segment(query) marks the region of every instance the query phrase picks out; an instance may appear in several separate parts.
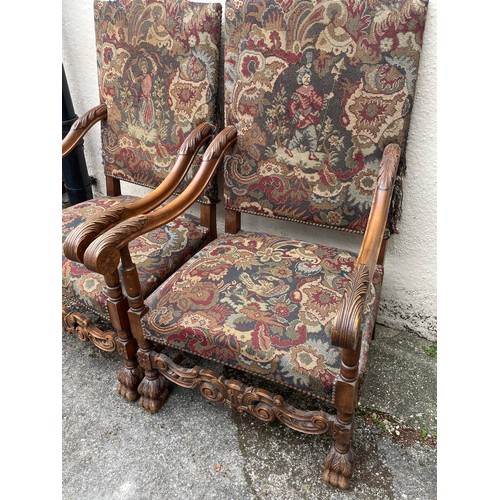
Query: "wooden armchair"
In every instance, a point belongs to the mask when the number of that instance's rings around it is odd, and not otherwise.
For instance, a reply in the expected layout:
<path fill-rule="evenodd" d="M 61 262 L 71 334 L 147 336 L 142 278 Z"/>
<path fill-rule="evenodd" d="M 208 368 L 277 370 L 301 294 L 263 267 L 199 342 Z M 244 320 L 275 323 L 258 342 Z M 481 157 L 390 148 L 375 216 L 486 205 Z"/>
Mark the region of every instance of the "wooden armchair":
<path fill-rule="evenodd" d="M 174 206 L 128 220 L 144 227 L 125 234 L 119 225 L 97 239 L 85 250 L 84 263 L 98 273 L 114 273 L 120 260 L 129 273 L 123 277 L 131 305 L 129 316 L 132 332 L 139 345 L 138 360 L 146 374 L 139 388 L 141 406 L 156 412 L 168 397 L 166 380 L 186 388 L 198 388 L 206 399 L 222 403 L 267 422 L 278 421 L 302 433 L 331 435 L 334 444 L 325 460 L 324 481 L 346 489 L 355 464 L 351 443 L 354 414 L 378 310 L 384 267 L 385 242 L 395 232 L 401 204 L 402 161 L 414 95 L 427 6 L 423 0 L 330 1 L 228 0 L 225 11 L 225 113 L 228 129 L 213 142 L 205 154 L 207 163 L 218 150 L 217 161 L 224 157 L 224 175 L 226 233 L 208 244 L 144 300 L 137 292 L 137 276 L 126 249 L 127 242 L 178 213 Z M 359 253 L 265 233 L 241 231 L 241 212 L 360 234 L 363 238 Z M 267 389 L 253 387 L 198 366 L 190 368 L 181 365 L 181 355 L 172 359 L 162 350 L 165 346 L 207 359 L 299 392 L 309 401 L 320 400 L 330 404 L 334 415 L 321 410 L 300 410 Z M 236 131 L 238 137 L 232 150 L 228 149 Z"/>
<path fill-rule="evenodd" d="M 82 340 L 90 340 L 103 351 L 119 350 L 126 363 L 119 377 L 119 393 L 131 400 L 137 399 L 137 386 L 143 375 L 135 357 L 136 343 L 131 335 L 127 314 L 128 305 L 118 272 L 103 276 L 87 269 L 83 263 L 85 250 L 98 235 L 135 215 L 150 212 L 185 190 L 201 162 L 202 150 L 214 136 L 218 124 L 217 101 L 221 5 L 209 3 L 191 3 L 184 0 L 160 1 L 132 0 L 128 2 L 95 2 L 95 17 L 99 89 L 102 103 L 80 117 L 62 143 L 63 157 L 69 153 L 94 124 L 101 122 L 103 160 L 107 194 L 70 207 L 63 211 L 63 326 Z M 143 295 L 147 296 L 190 257 L 216 236 L 215 205 L 217 201 L 217 187 L 213 178 L 199 194 L 200 217 L 183 213 L 168 223 L 143 234 L 130 245 L 130 253 L 136 261 Z M 154 189 L 143 198 L 121 194 L 121 180 Z M 96 317 L 104 326 L 96 325 Z"/>

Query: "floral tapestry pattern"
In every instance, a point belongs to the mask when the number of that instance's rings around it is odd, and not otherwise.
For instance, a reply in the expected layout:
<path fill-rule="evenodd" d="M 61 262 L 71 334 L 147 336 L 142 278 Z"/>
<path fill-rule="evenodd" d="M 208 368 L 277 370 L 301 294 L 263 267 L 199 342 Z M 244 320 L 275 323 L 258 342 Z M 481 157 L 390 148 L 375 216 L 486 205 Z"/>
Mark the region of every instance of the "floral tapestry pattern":
<path fill-rule="evenodd" d="M 129 247 L 132 258 L 137 267 L 143 294 L 147 297 L 171 274 L 176 270 L 208 241 L 208 229 L 198 226 L 196 218 L 186 214 L 178 217 L 167 225 L 145 234 L 130 242 Z M 105 281 L 102 275 L 89 271 L 83 264 L 69 260 L 62 254 L 62 281 L 63 299 L 73 299 L 83 304 L 101 317 L 107 317 L 106 296 L 104 292 Z M 87 220 L 120 203 L 132 203 L 138 197 L 130 196 L 96 198 L 70 207 L 63 211 L 62 219 L 63 244 L 70 231 Z"/>
<path fill-rule="evenodd" d="M 288 219 L 360 233 L 365 230 L 377 179 L 377 173 L 384 147 L 390 143 L 398 143 L 404 151 L 415 90 L 427 5 L 427 0 L 229 0 L 226 5 L 225 50 L 225 102 L 226 124 L 234 124 L 238 131 L 238 143 L 225 162 L 225 204 L 230 209 L 272 217 Z M 400 170 L 393 211 L 399 213 L 401 174 Z M 388 226 L 391 232 L 395 230 L 395 223 Z"/>
<path fill-rule="evenodd" d="M 155 342 L 196 354 L 309 393 L 321 399 L 330 400 L 340 366 L 340 349 L 332 345 L 324 327 L 334 319 L 343 288 L 354 265 L 355 255 L 348 252 L 310 243 L 265 234 L 242 231 L 236 235 L 223 236 L 210 243 L 158 288 L 146 301 L 151 310 L 143 319 L 145 335 Z M 363 321 L 362 359 L 359 364 L 364 369 L 368 343 L 378 307 L 383 270 L 379 266 L 374 275 L 374 286 L 367 301 Z"/>
<path fill-rule="evenodd" d="M 208 121 L 217 125 L 216 110 L 220 36 L 221 8 L 219 4 L 190 3 L 184 0 L 153 1 L 149 0 L 133 0 L 127 1 L 95 2 L 95 21 L 100 95 L 108 110 L 108 119 L 102 126 L 103 155 L 106 175 L 154 188 L 159 185 L 169 171 L 185 138 L 198 124 Z M 210 183 L 200 201 L 207 203 L 218 201 L 215 181 Z M 193 177 L 195 168 L 193 167 L 179 190 Z"/>

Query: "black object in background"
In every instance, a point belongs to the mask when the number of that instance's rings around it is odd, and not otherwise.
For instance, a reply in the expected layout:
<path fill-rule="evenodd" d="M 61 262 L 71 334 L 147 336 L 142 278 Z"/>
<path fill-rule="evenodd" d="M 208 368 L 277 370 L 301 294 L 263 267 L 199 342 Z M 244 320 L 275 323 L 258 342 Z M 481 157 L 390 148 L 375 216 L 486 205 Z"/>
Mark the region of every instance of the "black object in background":
<path fill-rule="evenodd" d="M 92 198 L 93 196 L 90 177 L 89 177 L 83 149 L 83 138 L 71 153 L 68 154 L 62 161 L 62 173 L 65 189 L 68 195 L 70 206 Z M 74 111 L 73 105 L 63 65 L 62 70 L 62 139 L 66 136 L 73 124 L 78 118 Z"/>

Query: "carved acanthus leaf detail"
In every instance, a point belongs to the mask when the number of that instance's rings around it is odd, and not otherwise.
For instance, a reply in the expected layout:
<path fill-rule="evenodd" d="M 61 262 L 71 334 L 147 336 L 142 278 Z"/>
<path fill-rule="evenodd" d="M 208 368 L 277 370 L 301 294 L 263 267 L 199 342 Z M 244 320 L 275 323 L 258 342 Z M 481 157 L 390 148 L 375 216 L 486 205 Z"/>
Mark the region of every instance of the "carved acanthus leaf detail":
<path fill-rule="evenodd" d="M 380 189 L 387 190 L 391 189 L 395 180 L 398 168 L 401 151 L 400 147 L 396 144 L 389 144 L 384 150 L 383 156 L 378 173 L 378 186 Z"/>
<path fill-rule="evenodd" d="M 140 230 L 148 220 L 148 215 L 139 215 L 122 222 L 105 233 L 100 241 L 102 242 L 102 246 L 115 245 L 119 245 L 127 238 Z"/>
<path fill-rule="evenodd" d="M 220 155 L 221 151 L 225 149 L 229 145 L 236 140 L 237 136 L 237 129 L 233 126 L 227 126 L 223 131 L 219 133 L 216 139 L 210 144 L 205 153 L 203 157 L 203 161 L 209 161 L 216 157 Z"/>
<path fill-rule="evenodd" d="M 213 125 L 205 122 L 201 124 L 193 130 L 181 146 L 179 150 L 179 154 L 185 155 L 189 154 L 193 154 L 200 145 L 200 142 L 210 136 L 214 129 Z"/>
<path fill-rule="evenodd" d="M 107 108 L 106 104 L 101 104 L 91 109 L 75 121 L 70 130 L 86 129 L 90 125 L 95 121 L 102 120 L 107 118 Z"/>
<path fill-rule="evenodd" d="M 352 449 L 350 449 L 345 453 L 340 452 L 333 446 L 330 451 L 325 460 L 325 468 L 323 476 L 324 480 L 334 486 L 337 486 L 342 489 L 347 489 L 349 485 L 349 480 L 353 473 L 355 458 Z"/>
<path fill-rule="evenodd" d="M 91 242 L 103 231 L 107 228 L 119 222 L 127 205 L 120 205 L 111 208 L 87 221 L 76 228 L 70 233 L 65 241 L 63 248 L 66 257 L 74 261 L 83 262 L 83 256 L 86 249 Z"/>
<path fill-rule="evenodd" d="M 355 350 L 358 341 L 360 322 L 361 316 L 363 312 L 364 304 L 370 283 L 369 276 L 369 268 L 364 265 L 357 265 L 349 276 L 349 280 L 346 286 L 335 318 L 332 325 L 332 343 L 337 346 Z"/>

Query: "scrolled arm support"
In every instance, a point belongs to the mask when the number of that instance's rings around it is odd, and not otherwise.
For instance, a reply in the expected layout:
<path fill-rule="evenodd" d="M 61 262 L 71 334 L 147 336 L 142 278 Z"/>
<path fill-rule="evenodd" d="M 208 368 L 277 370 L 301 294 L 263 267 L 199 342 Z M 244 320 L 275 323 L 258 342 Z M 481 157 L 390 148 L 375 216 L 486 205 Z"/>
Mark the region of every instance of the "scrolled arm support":
<path fill-rule="evenodd" d="M 124 214 L 126 206 L 121 205 L 112 207 L 102 214 L 97 216 L 75 228 L 67 237 L 63 246 L 63 250 L 66 257 L 71 260 L 78 262 L 82 262 L 84 253 L 89 244 L 100 234 L 109 227 L 118 223 L 122 218 Z"/>
<path fill-rule="evenodd" d="M 206 122 L 199 125 L 190 133 L 181 146 L 174 166 L 168 175 L 156 189 L 139 200 L 127 205 L 121 205 L 110 208 L 103 213 L 82 224 L 68 235 L 63 248 L 66 257 L 74 261 L 83 262 L 84 254 L 91 242 L 106 230 L 136 215 L 149 212 L 161 204 L 173 194 L 187 173 L 201 147 L 211 138 L 214 131 L 213 125 Z"/>
<path fill-rule="evenodd" d="M 62 159 L 71 152 L 86 133 L 90 130 L 93 125 L 99 121 L 107 119 L 107 108 L 105 104 L 101 104 L 90 109 L 74 122 L 70 130 L 63 140 L 62 143 Z"/>
<path fill-rule="evenodd" d="M 337 346 L 354 350 L 357 346 L 361 321 L 364 305 L 370 282 L 368 266 L 360 265 L 354 268 L 345 289 L 335 318 L 332 327 L 332 343 Z"/>
<path fill-rule="evenodd" d="M 115 271 L 119 264 L 120 258 L 120 250 L 125 247 L 128 243 L 139 236 L 168 223 L 189 208 L 200 196 L 221 162 L 227 150 L 236 142 L 237 134 L 235 127 L 229 126 L 219 133 L 205 151 L 201 165 L 198 171 L 184 191 L 174 200 L 163 207 L 147 214 L 142 214 L 131 218 L 124 222 L 120 223 L 107 231 L 92 242 L 84 253 L 84 263 L 88 269 L 103 274 L 109 274 Z"/>
<path fill-rule="evenodd" d="M 334 345 L 344 348 L 355 350 L 358 344 L 361 319 L 371 280 L 376 267 L 378 257 L 383 239 L 400 157 L 400 147 L 395 144 L 389 144 L 384 151 L 378 174 L 377 186 L 366 230 L 355 266 L 350 275 L 335 318 L 330 327 L 331 340 Z"/>

